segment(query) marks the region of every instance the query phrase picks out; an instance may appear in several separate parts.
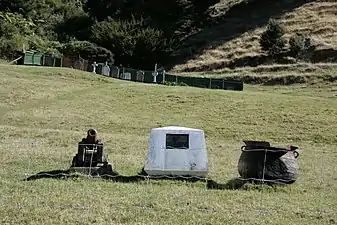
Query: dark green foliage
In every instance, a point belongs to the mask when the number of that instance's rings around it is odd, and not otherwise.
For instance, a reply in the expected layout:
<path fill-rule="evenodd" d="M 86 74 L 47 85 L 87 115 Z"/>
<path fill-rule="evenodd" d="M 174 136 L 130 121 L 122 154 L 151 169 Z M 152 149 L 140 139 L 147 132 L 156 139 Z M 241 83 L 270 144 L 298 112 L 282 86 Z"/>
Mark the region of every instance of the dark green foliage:
<path fill-rule="evenodd" d="M 164 63 L 168 61 L 172 52 L 178 49 L 181 42 L 186 36 L 202 25 L 203 21 L 206 20 L 205 11 L 212 5 L 220 0 L 205 1 L 193 0 L 168 0 L 164 1 L 152 0 L 118 0 L 113 2 L 108 0 L 88 0 L 85 5 L 85 11 L 89 13 L 93 19 L 99 21 L 91 29 L 93 35 L 91 41 L 110 49 L 115 55 L 116 63 L 144 69 L 153 68 L 154 63 Z M 108 25 L 107 20 L 109 17 L 110 25 Z"/>
<path fill-rule="evenodd" d="M 94 19 L 98 21 L 102 21 L 108 17 L 116 18 L 120 18 L 121 16 L 121 12 L 124 10 L 126 1 L 128 0 L 113 0 L 115 1 L 107 0 L 87 0 L 84 6 L 84 11 L 89 13 L 93 19 Z"/>
<path fill-rule="evenodd" d="M 36 24 L 30 19 L 28 19 L 24 18 L 21 14 L 15 13 L 4 13 L 0 12 L 0 36 L 10 37 L 11 35 L 20 34 L 26 36 L 32 35 L 34 32 L 36 28 Z"/>
<path fill-rule="evenodd" d="M 0 41 L 0 51 L 2 55 L 9 52 L 22 49 L 24 47 L 48 53 L 54 53 L 75 54 L 88 59 L 93 55 L 101 54 L 114 55 L 115 63 L 144 69 L 152 69 L 155 63 L 162 64 L 166 63 L 174 51 L 178 49 L 183 39 L 200 27 L 207 18 L 205 13 L 210 6 L 220 1 L 218 0 L 205 1 L 197 0 L 169 0 L 163 1 L 151 0 L 33 0 L 0 0 Z"/>
<path fill-rule="evenodd" d="M 278 24 L 276 20 L 272 19 L 268 22 L 268 23 L 266 31 L 262 33 L 260 40 L 260 45 L 263 51 L 267 52 L 270 56 L 275 57 L 277 57 L 282 51 L 285 46 L 286 42 L 285 38 L 283 36 L 285 33 L 284 28 L 279 24 Z"/>
<path fill-rule="evenodd" d="M 314 50 L 315 46 L 311 43 L 311 39 L 306 37 L 302 34 L 297 33 L 290 37 L 289 42 L 289 51 L 290 55 L 296 58 L 301 59 L 305 59 L 308 53 L 310 53 L 310 51 Z"/>
<path fill-rule="evenodd" d="M 1 0 L 0 3 L 0 11 L 14 12 L 25 13 L 25 9 L 28 1 L 26 0 Z"/>
<path fill-rule="evenodd" d="M 290 53 L 292 56 L 297 58 L 300 54 L 300 53 L 304 51 L 305 47 L 305 39 L 303 35 L 295 33 L 297 34 L 294 35 L 289 39 Z"/>
<path fill-rule="evenodd" d="M 48 54 L 60 54 L 60 53 L 59 49 L 62 48 L 62 44 L 56 41 L 51 41 L 43 37 L 38 36 L 34 35 L 35 36 L 31 36 L 28 40 L 28 45 L 29 49 L 34 50 Z"/>
<path fill-rule="evenodd" d="M 129 21 L 114 20 L 114 19 L 109 18 L 101 22 L 97 22 L 92 26 L 91 35 L 91 41 L 112 51 L 115 55 L 115 62 L 117 65 L 122 64 L 131 67 L 135 67 L 145 69 L 153 68 L 154 64 L 164 58 L 168 48 L 168 42 L 163 36 L 162 31 L 147 27 L 142 20 L 138 20 L 134 19 Z"/>
<path fill-rule="evenodd" d="M 90 27 L 92 26 L 93 22 L 87 14 L 83 13 L 79 13 L 65 19 L 64 22 L 60 23 L 56 25 L 54 30 L 58 35 L 58 39 L 64 41 L 64 42 L 69 41 L 76 37 L 76 39 L 84 41 L 89 39 L 89 35 Z"/>
<path fill-rule="evenodd" d="M 65 55 L 72 56 L 80 56 L 83 58 L 90 58 L 93 56 L 99 56 L 105 60 L 112 61 L 113 61 L 113 55 L 111 51 L 105 48 L 96 45 L 96 44 L 88 42 L 89 41 L 72 41 L 65 44 L 60 48 L 60 52 Z"/>
<path fill-rule="evenodd" d="M 25 36 L 31 36 L 34 32 L 35 24 L 28 20 L 24 18 L 21 14 L 13 13 L 4 13 L 0 12 L 0 52 L 3 56 L 7 56 L 16 51 L 22 50 L 23 46 L 27 46 L 29 39 Z"/>

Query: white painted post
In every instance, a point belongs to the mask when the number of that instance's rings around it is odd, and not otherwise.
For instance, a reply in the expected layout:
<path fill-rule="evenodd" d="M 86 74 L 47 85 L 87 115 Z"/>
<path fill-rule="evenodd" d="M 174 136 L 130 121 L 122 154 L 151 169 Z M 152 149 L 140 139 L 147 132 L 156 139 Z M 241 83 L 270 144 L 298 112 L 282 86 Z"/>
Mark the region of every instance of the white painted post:
<path fill-rule="evenodd" d="M 93 67 L 93 71 L 91 72 L 96 73 L 96 68 L 98 65 L 95 61 L 92 65 Z"/>
<path fill-rule="evenodd" d="M 156 81 L 157 83 L 156 78 L 158 74 L 157 69 L 157 64 L 156 62 L 154 72 L 152 74 L 153 78 L 153 82 L 156 83 Z"/>
<path fill-rule="evenodd" d="M 110 76 L 110 68 L 107 61 L 106 60 L 105 64 L 102 69 L 102 72 L 104 76 Z"/>
<path fill-rule="evenodd" d="M 165 76 L 166 72 L 167 71 L 163 70 L 163 85 L 165 82 Z"/>

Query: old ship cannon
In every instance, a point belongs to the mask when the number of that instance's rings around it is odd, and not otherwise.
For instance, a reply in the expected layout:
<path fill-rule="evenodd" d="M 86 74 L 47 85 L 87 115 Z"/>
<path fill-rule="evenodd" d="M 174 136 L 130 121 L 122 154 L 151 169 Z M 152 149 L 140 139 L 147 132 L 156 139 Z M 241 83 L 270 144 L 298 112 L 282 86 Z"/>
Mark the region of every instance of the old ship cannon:
<path fill-rule="evenodd" d="M 270 183 L 289 184 L 295 182 L 298 177 L 299 169 L 297 158 L 300 154 L 295 150 L 299 147 L 291 146 L 285 148 L 275 147 L 271 147 L 269 142 L 259 141 L 244 141 L 245 145 L 241 149 L 242 152 L 238 162 L 238 171 L 241 177 L 241 178 L 254 181 L 260 181 L 264 180 L 266 183 Z"/>
<path fill-rule="evenodd" d="M 82 139 L 78 144 L 78 150 L 77 154 L 73 158 L 71 168 L 72 171 L 84 173 L 91 175 L 114 175 L 115 173 L 113 170 L 111 163 L 108 162 L 108 155 L 104 151 L 104 144 L 102 140 L 98 139 L 98 135 L 97 130 L 93 129 L 89 129 L 87 132 L 87 137 Z"/>

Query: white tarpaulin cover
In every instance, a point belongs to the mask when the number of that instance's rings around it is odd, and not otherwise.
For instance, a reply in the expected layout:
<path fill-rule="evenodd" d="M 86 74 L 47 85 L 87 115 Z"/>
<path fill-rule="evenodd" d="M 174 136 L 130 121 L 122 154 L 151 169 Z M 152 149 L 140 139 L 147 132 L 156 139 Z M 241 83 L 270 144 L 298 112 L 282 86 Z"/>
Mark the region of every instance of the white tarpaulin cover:
<path fill-rule="evenodd" d="M 150 135 L 149 146 L 146 162 L 144 169 L 149 175 L 176 175 L 185 176 L 183 175 L 192 176 L 205 177 L 208 172 L 208 160 L 205 140 L 204 131 L 199 129 L 186 128 L 184 127 L 168 126 L 170 127 L 153 128 Z"/>

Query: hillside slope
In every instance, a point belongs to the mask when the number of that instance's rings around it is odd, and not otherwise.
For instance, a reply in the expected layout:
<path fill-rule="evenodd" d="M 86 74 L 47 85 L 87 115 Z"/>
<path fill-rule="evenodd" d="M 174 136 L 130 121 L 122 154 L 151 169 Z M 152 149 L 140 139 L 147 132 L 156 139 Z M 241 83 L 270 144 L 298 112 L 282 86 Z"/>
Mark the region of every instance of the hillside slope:
<path fill-rule="evenodd" d="M 309 0 L 302 0 L 298 1 L 290 0 L 271 1 L 267 0 L 233 1 L 223 0 L 213 7 L 214 18 L 217 22 L 209 28 L 203 30 L 189 38 L 181 52 L 186 55 L 191 55 L 187 61 L 175 66 L 171 71 L 205 71 L 220 70 L 227 66 L 234 67 L 239 67 L 252 64 L 257 66 L 261 52 L 259 44 L 259 36 L 264 30 L 269 18 L 275 18 L 286 28 L 286 38 L 297 32 L 310 36 L 317 48 L 312 61 L 321 62 L 327 61 L 332 58 L 336 60 L 337 52 L 337 2 L 333 0 L 323 0 L 319 1 Z"/>
<path fill-rule="evenodd" d="M 0 224 L 84 224 L 175 224 L 276 224 L 280 225 L 297 224 L 332 224 L 336 221 L 337 195 L 335 190 L 337 178 L 336 164 L 337 103 L 332 91 L 336 91 L 306 85 L 286 87 L 247 86 L 244 92 L 214 90 L 186 87 L 177 87 L 146 84 L 113 79 L 71 69 L 0 65 L 0 159 L 2 163 L 0 170 Z M 57 174 L 55 170 L 69 169 L 72 157 L 77 153 L 77 144 L 86 134 L 87 129 L 93 127 L 97 129 L 99 137 L 103 139 L 109 159 L 120 174 L 133 175 L 141 170 L 145 162 L 151 128 L 169 125 L 177 125 L 204 129 L 209 159 L 209 177 L 221 184 L 224 190 L 214 190 L 202 183 L 192 183 L 172 181 L 146 181 L 138 183 L 123 183 L 91 179 L 43 179 L 24 181 L 25 176 L 41 172 Z M 291 144 L 299 147 L 300 178 L 293 185 L 282 187 L 247 186 L 247 190 L 235 190 L 232 179 L 238 177 L 237 164 L 243 139 L 265 140 L 281 146 Z"/>

